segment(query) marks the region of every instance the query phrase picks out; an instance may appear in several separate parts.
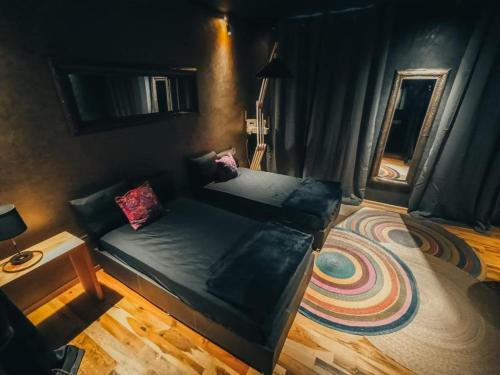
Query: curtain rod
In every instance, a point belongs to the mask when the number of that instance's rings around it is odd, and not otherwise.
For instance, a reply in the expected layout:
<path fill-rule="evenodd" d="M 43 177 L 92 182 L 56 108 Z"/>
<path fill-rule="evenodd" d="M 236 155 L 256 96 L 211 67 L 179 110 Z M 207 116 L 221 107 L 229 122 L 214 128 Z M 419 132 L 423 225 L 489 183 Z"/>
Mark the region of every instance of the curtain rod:
<path fill-rule="evenodd" d="M 369 9 L 374 8 L 374 4 L 370 4 L 365 6 L 359 7 L 353 7 L 339 10 L 335 10 L 323 12 L 311 13 L 313 14 L 298 15 L 287 18 L 289 19 L 299 19 L 306 18 L 317 17 L 330 14 L 339 14 L 348 13 L 352 12 L 365 10 Z"/>

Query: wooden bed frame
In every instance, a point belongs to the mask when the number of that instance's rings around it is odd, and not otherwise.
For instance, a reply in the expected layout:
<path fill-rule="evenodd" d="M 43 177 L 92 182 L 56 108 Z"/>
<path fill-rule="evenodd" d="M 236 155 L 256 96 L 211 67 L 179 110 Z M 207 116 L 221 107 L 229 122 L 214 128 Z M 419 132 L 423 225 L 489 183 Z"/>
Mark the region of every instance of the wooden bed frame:
<path fill-rule="evenodd" d="M 180 321 L 254 368 L 267 375 L 271 375 L 296 314 L 306 288 L 309 282 L 312 273 L 314 257 L 311 251 L 305 270 L 294 297 L 286 308 L 284 316 L 282 320 L 283 330 L 278 336 L 271 336 L 265 345 L 254 343 L 242 337 L 225 327 L 209 319 L 198 311 L 187 305 L 176 296 L 148 277 L 117 259 L 108 253 L 96 249 L 93 253 L 97 262 L 106 272 L 125 284 L 148 300 Z"/>

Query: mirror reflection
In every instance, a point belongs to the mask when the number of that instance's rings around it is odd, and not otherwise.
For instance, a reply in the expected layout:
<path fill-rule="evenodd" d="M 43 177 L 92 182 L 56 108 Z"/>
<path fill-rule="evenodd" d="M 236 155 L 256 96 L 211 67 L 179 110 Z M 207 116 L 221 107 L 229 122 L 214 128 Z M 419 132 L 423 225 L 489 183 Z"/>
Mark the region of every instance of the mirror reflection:
<path fill-rule="evenodd" d="M 123 66 L 117 65 L 65 62 L 56 60 L 50 62 L 55 81 L 67 121 L 71 131 L 76 135 L 83 134 L 135 125 L 139 125 L 154 121 L 174 115 L 198 113 L 198 94 L 195 68 L 178 68 L 172 69 L 149 66 L 131 65 Z"/>
<path fill-rule="evenodd" d="M 409 69 L 396 71 L 379 136 L 371 171 L 371 182 L 396 185 L 405 189 L 413 184 L 415 172 L 419 165 L 444 91 L 449 70 L 445 69 Z"/>
<path fill-rule="evenodd" d="M 406 181 L 414 153 L 436 83 L 436 79 L 404 79 L 402 82 L 388 136 L 380 165 L 378 176 L 387 179 L 401 182 Z"/>
<path fill-rule="evenodd" d="M 109 119 L 116 119 L 125 117 L 158 113 L 173 113 L 194 111 L 194 89 L 193 80 L 188 76 L 177 77 L 134 75 L 114 75 L 79 73 L 70 73 L 68 76 L 80 120 L 85 122 Z"/>

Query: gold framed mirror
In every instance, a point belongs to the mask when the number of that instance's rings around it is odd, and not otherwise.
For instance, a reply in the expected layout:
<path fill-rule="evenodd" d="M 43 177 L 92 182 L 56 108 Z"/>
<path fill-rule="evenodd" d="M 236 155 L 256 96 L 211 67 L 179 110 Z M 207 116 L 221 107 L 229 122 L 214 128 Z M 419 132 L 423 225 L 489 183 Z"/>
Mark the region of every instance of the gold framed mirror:
<path fill-rule="evenodd" d="M 411 186 L 423 152 L 443 94 L 449 70 L 441 69 L 409 69 L 396 71 L 383 122 L 372 167 L 371 178 L 372 182 L 404 186 Z"/>

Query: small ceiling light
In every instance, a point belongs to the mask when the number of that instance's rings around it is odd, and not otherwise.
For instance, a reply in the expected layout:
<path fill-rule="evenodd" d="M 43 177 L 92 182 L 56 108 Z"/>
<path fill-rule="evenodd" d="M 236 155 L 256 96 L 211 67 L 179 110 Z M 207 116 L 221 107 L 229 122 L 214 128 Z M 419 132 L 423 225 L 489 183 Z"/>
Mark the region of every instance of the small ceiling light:
<path fill-rule="evenodd" d="M 224 15 L 224 18 L 223 18 L 225 22 L 226 26 L 227 35 L 230 36 L 232 35 L 232 32 L 230 24 L 228 20 L 228 19 L 227 15 Z"/>

